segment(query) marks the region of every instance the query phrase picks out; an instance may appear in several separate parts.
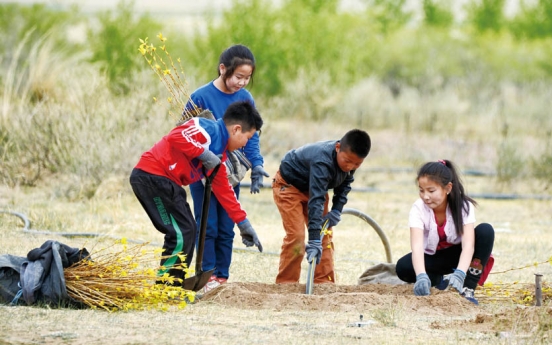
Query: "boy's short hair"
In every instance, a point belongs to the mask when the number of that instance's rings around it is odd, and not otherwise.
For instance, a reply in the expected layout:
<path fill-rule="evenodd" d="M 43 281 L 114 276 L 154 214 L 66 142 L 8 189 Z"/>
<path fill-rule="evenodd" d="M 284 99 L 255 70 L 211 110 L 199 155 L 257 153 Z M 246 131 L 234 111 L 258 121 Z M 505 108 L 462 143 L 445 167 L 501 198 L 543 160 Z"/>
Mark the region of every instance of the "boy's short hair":
<path fill-rule="evenodd" d="M 237 101 L 230 104 L 226 110 L 223 116 L 223 120 L 226 125 L 233 125 L 238 124 L 242 126 L 242 132 L 248 132 L 252 129 L 255 129 L 256 131 L 260 131 L 263 124 L 263 121 L 259 113 L 253 105 L 248 101 Z"/>
<path fill-rule="evenodd" d="M 365 131 L 358 129 L 354 129 L 349 131 L 344 135 L 340 141 L 340 151 L 349 151 L 355 154 L 360 158 L 365 158 L 368 154 L 371 148 L 371 140 L 369 136 Z"/>

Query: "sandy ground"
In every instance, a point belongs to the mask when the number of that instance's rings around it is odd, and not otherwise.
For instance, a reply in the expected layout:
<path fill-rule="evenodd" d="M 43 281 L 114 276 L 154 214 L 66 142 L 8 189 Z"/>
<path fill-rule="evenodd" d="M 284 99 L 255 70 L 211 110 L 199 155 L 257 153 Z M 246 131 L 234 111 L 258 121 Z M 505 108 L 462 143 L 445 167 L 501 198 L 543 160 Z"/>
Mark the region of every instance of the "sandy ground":
<path fill-rule="evenodd" d="M 254 250 L 246 250 L 236 235 L 230 281 L 182 310 L 114 312 L 17 306 L 0 306 L 0 344 L 170 344 L 465 344 L 543 344 L 552 342 L 552 306 L 549 301 L 542 307 L 514 304 L 509 297 L 494 298 L 486 296 L 481 288 L 475 292 L 480 304 L 475 306 L 454 292 L 433 290 L 430 297 L 414 297 L 411 285 L 357 284 L 358 277 L 369 267 L 386 259 L 381 240 L 366 224 L 349 216 L 344 217 L 334 234 L 337 284 L 315 285 L 313 295 L 305 295 L 304 275 L 298 284 L 274 285 L 283 232 L 279 215 L 273 203 L 270 189 L 265 189 L 258 195 L 243 193 L 240 198 L 266 249 L 262 254 Z M 0 204 L 3 209 L 21 212 L 29 217 L 33 229 L 52 231 L 51 235 L 36 235 L 21 232 L 22 222 L 15 217 L 0 215 L 0 254 L 24 255 L 50 238 L 75 247 L 83 246 L 91 250 L 109 244 L 111 240 L 55 236 L 56 232 L 101 233 L 152 242 L 155 249 L 163 237 L 151 227 L 151 223 L 129 190 L 126 177 L 108 179 L 93 199 L 73 202 L 55 196 L 63 180 L 51 181 L 52 185 L 33 189 L 0 187 Z M 552 200 L 524 198 L 505 200 L 479 198 L 478 219 L 495 225 L 496 239 L 494 248 L 495 266 L 488 281 L 496 284 L 521 282 L 531 287 L 536 271 L 544 274 L 543 281 L 550 282 L 551 264 L 531 265 L 548 260 L 552 252 L 552 242 L 549 231 Z M 373 187 L 369 192 L 353 192 L 347 206 L 365 211 L 377 221 L 390 241 L 394 261 L 409 251 L 408 230 L 405 225 L 410 206 L 417 196 L 411 173 L 367 170 L 366 174 L 359 176 L 359 186 Z M 469 177 L 465 180 L 473 194 L 492 192 L 492 177 Z M 526 184 L 520 184 L 519 193 L 533 194 Z"/>
<path fill-rule="evenodd" d="M 304 295 L 305 284 L 280 285 L 257 283 L 236 283 L 226 284 L 210 292 L 197 302 L 188 306 L 183 310 L 173 310 L 166 312 L 148 312 L 110 313 L 88 310 L 66 310 L 30 307 L 0 307 L 0 344 L 104 344 L 106 340 L 111 344 L 214 344 L 364 344 L 368 343 L 389 344 L 502 344 L 549 343 L 551 321 L 552 307 L 530 307 L 484 304 L 478 307 L 462 298 L 457 293 L 432 290 L 432 295 L 427 297 L 413 297 L 410 285 L 371 284 L 360 286 L 339 286 L 328 284 L 316 286 L 314 295 Z"/>

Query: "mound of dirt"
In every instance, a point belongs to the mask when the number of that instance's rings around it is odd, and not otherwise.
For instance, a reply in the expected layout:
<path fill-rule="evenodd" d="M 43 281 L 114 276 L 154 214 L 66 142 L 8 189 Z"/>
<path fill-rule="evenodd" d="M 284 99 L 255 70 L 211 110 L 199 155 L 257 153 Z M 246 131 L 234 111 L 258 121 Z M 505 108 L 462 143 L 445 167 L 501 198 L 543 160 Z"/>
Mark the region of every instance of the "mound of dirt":
<path fill-rule="evenodd" d="M 271 284 L 235 282 L 225 284 L 201 297 L 202 302 L 210 301 L 225 306 L 247 309 L 268 309 L 277 311 L 286 310 L 337 311 L 355 311 L 361 309 L 376 309 L 380 307 L 396 304 L 416 312 L 425 312 L 435 315 L 457 315 L 461 313 L 476 311 L 478 307 L 465 299 L 455 292 L 432 289 L 431 295 L 426 297 L 413 296 L 412 285 L 369 284 L 365 285 L 345 285 L 327 284 L 315 285 L 313 295 L 305 295 L 305 284 Z"/>

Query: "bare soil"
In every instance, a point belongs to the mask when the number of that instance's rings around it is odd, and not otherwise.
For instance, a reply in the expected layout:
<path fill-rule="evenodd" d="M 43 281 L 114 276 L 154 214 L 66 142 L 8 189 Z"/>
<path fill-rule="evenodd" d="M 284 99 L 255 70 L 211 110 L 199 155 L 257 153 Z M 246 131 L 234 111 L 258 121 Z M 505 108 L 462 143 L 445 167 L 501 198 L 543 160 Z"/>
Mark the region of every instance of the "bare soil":
<path fill-rule="evenodd" d="M 305 284 L 279 284 L 245 283 L 237 282 L 224 284 L 218 288 L 207 293 L 199 300 L 202 302 L 211 301 L 224 306 L 248 309 L 292 310 L 313 311 L 352 311 L 362 309 L 369 310 L 393 303 L 399 303 L 408 306 L 410 310 L 433 315 L 455 315 L 465 312 L 477 312 L 479 308 L 456 293 L 432 289 L 432 295 L 425 297 L 415 297 L 412 292 L 412 285 L 389 285 L 385 284 L 349 285 L 323 284 L 314 286 L 313 295 L 305 295 Z"/>

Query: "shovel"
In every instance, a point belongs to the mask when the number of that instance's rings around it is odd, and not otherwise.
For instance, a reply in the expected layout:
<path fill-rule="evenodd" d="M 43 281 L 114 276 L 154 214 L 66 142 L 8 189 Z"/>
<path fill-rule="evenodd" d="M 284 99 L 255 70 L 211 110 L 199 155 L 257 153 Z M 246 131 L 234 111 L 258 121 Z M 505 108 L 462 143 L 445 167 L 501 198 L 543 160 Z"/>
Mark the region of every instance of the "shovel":
<path fill-rule="evenodd" d="M 185 278 L 182 284 L 184 290 L 198 291 L 204 287 L 214 272 L 215 268 L 208 271 L 204 272 L 202 268 L 202 264 L 206 234 L 206 230 L 208 217 L 210 200 L 212 185 L 212 181 L 219 169 L 221 164 L 218 164 L 213 170 L 212 172 L 208 177 L 204 169 L 205 183 L 201 217 L 200 226 L 199 241 L 196 254 L 196 261 L 195 276 L 191 277 Z"/>
<path fill-rule="evenodd" d="M 310 296 L 313 292 L 314 280 L 314 274 L 316 266 L 316 258 L 312 258 L 312 259 L 309 263 L 309 265 L 307 275 L 306 287 L 306 291 L 305 293 Z M 324 235 L 325 232 L 328 226 L 329 222 L 330 221 L 326 220 L 323 225 L 322 230 L 321 228 L 320 241 L 322 242 Z"/>

